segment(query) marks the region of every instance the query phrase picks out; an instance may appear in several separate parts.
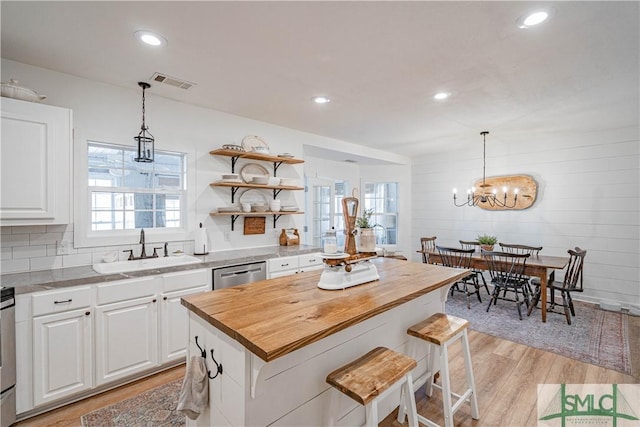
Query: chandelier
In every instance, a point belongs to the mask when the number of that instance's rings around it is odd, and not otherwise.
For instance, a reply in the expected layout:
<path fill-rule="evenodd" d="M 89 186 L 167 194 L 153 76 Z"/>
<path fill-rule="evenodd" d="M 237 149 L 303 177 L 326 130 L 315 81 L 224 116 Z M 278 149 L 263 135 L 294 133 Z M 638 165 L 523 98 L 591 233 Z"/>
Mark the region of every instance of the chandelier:
<path fill-rule="evenodd" d="M 458 203 L 457 198 L 457 189 L 454 188 L 453 193 L 453 199 L 454 205 L 458 207 L 467 206 L 474 207 L 480 205 L 510 209 L 516 206 L 519 188 L 514 188 L 512 202 L 508 202 L 508 188 L 503 186 L 503 197 L 499 198 L 497 195 L 497 189 L 492 189 L 492 185 L 486 184 L 486 178 L 485 174 L 486 166 L 486 135 L 490 133 L 487 130 L 480 133 L 483 137 L 483 178 L 478 191 L 473 187 L 467 190 L 467 199 L 461 203 Z"/>
<path fill-rule="evenodd" d="M 151 85 L 145 82 L 138 82 L 138 84 L 142 89 L 142 121 L 141 130 L 138 135 L 133 138 L 137 143 L 137 157 L 133 158 L 137 162 L 144 162 L 148 163 L 154 161 L 154 137 L 148 131 L 145 121 L 145 90 L 151 87 Z"/>

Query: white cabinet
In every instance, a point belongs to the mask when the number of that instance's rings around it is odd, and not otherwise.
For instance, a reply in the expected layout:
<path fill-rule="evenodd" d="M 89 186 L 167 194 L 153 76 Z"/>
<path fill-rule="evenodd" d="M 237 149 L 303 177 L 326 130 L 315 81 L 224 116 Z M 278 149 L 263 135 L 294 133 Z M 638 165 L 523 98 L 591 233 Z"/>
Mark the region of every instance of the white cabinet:
<path fill-rule="evenodd" d="M 93 317 L 90 305 L 90 288 L 82 287 L 47 293 L 40 293 L 32 295 L 33 325 L 33 403 L 37 406 L 92 388 L 92 370 L 93 350 L 92 337 Z"/>
<path fill-rule="evenodd" d="M 189 327 L 188 320 L 188 311 L 181 303 L 181 298 L 185 296 L 204 292 L 211 290 L 210 281 L 211 272 L 208 268 L 196 271 L 179 272 L 163 275 L 163 291 L 161 295 L 160 316 L 160 362 L 164 363 L 184 358 L 187 352 L 188 332 Z"/>
<path fill-rule="evenodd" d="M 158 364 L 158 320 L 157 297 L 158 279 L 153 277 L 120 281 L 106 285 L 99 285 L 97 297 L 95 338 L 96 344 L 96 386 L 114 381 L 151 368 Z"/>
<path fill-rule="evenodd" d="M 324 265 L 319 253 L 313 253 L 309 254 L 304 254 L 299 256 L 299 269 L 301 273 L 303 272 L 315 270 L 322 269 Z"/>
<path fill-rule="evenodd" d="M 299 267 L 299 260 L 298 256 L 289 256 L 287 257 L 283 257 L 275 258 L 267 260 L 268 272 L 268 278 L 274 278 L 297 274 Z"/>
<path fill-rule="evenodd" d="M 324 263 L 318 253 L 312 253 L 296 256 L 280 257 L 267 260 L 268 270 L 268 279 L 286 276 L 322 268 Z"/>
<path fill-rule="evenodd" d="M 7 98 L 2 98 L 0 154 L 1 188 L 0 225 L 68 224 L 70 218 L 72 122 L 72 112 L 68 109 Z"/>

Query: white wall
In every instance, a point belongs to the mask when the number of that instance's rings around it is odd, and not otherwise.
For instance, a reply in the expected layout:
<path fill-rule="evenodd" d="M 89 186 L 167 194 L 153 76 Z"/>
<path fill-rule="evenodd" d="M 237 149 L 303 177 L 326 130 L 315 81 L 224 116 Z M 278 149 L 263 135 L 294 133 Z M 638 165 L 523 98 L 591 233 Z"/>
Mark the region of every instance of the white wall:
<path fill-rule="evenodd" d="M 122 237 L 121 241 L 98 244 L 86 241 L 79 236 L 87 226 L 86 217 L 86 180 L 82 177 L 87 140 L 133 145 L 133 137 L 138 133 L 141 119 L 141 91 L 134 81 L 130 90 L 3 59 L 2 64 L 2 79 L 17 78 L 21 84 L 48 96 L 44 103 L 73 109 L 74 120 L 74 179 L 75 221 L 67 227 L 2 227 L 2 273 L 85 265 L 100 261 L 104 252 L 134 248 L 138 254 L 138 234 L 133 231 Z M 201 221 L 207 229 L 211 251 L 277 245 L 280 228 L 296 227 L 301 229 L 304 221 L 303 215 L 282 216 L 273 229 L 273 217 L 267 216 L 266 235 L 243 235 L 243 219 L 236 221 L 235 231 L 230 232 L 230 219 L 226 217 L 212 217 L 208 214 L 221 206 L 230 206 L 230 189 L 210 187 L 210 183 L 219 179 L 221 174 L 230 172 L 230 158 L 209 156 L 209 151 L 227 143 L 240 143 L 245 135 L 258 135 L 267 141 L 273 154 L 289 152 L 298 157 L 303 157 L 303 145 L 326 147 L 348 146 L 353 149 L 353 144 L 240 117 L 155 96 L 151 87 L 146 94 L 147 123 L 156 140 L 156 149 L 174 150 L 188 153 L 190 174 L 188 208 L 188 234 L 168 239 L 155 230 L 147 230 L 146 237 L 148 243 L 171 241 L 170 250 L 181 249 L 193 253 L 193 230 Z M 278 170 L 278 176 L 296 178 L 303 185 L 304 165 L 282 165 Z M 278 197 L 286 204 L 304 205 L 304 192 L 282 192 Z M 57 246 L 61 240 L 83 243 L 70 249 L 69 255 L 59 255 Z M 236 171 L 247 162 L 239 160 Z M 271 171 L 272 164 L 260 163 Z M 376 155 L 384 155 L 377 150 Z"/>
<path fill-rule="evenodd" d="M 487 136 L 487 176 L 522 174 L 532 175 L 538 183 L 538 198 L 530 209 L 518 211 L 488 211 L 477 208 L 452 206 L 452 190 L 455 186 L 463 196 L 475 180 L 482 177 L 482 139 L 470 143 L 469 149 L 414 159 L 412 177 L 413 218 L 411 233 L 415 250 L 419 248 L 419 237 L 437 235 L 439 244 L 458 246 L 458 239 L 474 240 L 478 234 L 496 234 L 500 242 L 542 245 L 544 255 L 566 255 L 567 249 L 577 246 L 587 250 L 584 271 L 584 294 L 574 296 L 589 301 L 609 300 L 624 304 L 640 304 L 640 215 L 639 204 L 640 188 L 639 167 L 640 161 L 638 128 L 610 129 L 594 132 L 548 135 L 524 135 L 509 141 L 502 141 L 497 131 Z"/>

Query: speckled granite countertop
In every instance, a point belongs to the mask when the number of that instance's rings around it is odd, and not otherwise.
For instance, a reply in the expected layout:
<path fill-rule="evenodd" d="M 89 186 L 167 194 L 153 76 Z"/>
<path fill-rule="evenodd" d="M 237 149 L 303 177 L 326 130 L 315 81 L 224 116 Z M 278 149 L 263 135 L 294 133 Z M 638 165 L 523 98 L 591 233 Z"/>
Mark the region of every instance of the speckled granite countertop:
<path fill-rule="evenodd" d="M 214 252 L 206 255 L 196 257 L 202 259 L 203 263 L 190 264 L 157 269 L 152 269 L 112 274 L 100 274 L 95 272 L 91 266 L 86 266 L 0 275 L 0 282 L 2 286 L 14 287 L 17 295 L 46 290 L 89 284 L 100 283 L 172 272 L 207 268 L 211 268 L 263 261 L 271 258 L 291 256 L 322 251 L 321 248 L 310 246 L 302 245 L 298 246 L 275 246 Z"/>

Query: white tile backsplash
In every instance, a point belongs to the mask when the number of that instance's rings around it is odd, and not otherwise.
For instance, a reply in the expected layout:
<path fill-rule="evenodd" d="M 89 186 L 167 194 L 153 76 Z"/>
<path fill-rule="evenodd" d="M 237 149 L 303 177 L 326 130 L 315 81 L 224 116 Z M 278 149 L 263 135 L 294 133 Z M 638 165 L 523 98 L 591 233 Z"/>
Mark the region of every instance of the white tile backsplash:
<path fill-rule="evenodd" d="M 40 233 L 44 233 L 48 230 L 46 230 L 47 225 L 39 225 L 37 226 L 17 226 L 11 227 L 12 233 L 13 234 L 23 234 Z"/>
<path fill-rule="evenodd" d="M 67 268 L 68 267 L 73 267 L 87 265 L 92 265 L 92 257 L 91 253 L 85 253 L 83 254 L 79 254 L 67 255 L 63 257 L 63 267 Z"/>
<path fill-rule="evenodd" d="M 29 246 L 30 242 L 29 241 L 29 234 L 12 234 L 10 235 L 3 235 L 0 239 L 0 247 L 4 247 Z"/>
<path fill-rule="evenodd" d="M 41 270 L 45 270 L 59 268 L 63 267 L 63 256 L 46 256 L 48 257 L 31 258 L 30 263 L 30 267 L 31 271 Z"/>
<path fill-rule="evenodd" d="M 47 255 L 46 245 L 34 245 L 30 246 L 22 247 L 17 247 L 13 248 L 13 259 L 34 258 L 39 257 L 43 257 Z"/>
<path fill-rule="evenodd" d="M 103 247 L 84 248 L 74 249 L 73 244 L 73 225 L 50 225 L 48 226 L 9 226 L 1 227 L 0 244 L 1 253 L 0 266 L 0 274 L 4 274 L 82 266 L 90 265 L 100 262 L 105 254 L 116 252 L 119 260 L 126 260 L 128 256 L 123 250 L 133 249 L 135 256 L 140 256 L 140 244 L 126 245 L 118 245 Z M 193 253 L 193 241 L 180 241 L 168 243 L 169 254 L 179 249 L 187 253 Z M 60 241 L 69 241 L 67 253 L 63 255 L 58 254 Z M 146 244 L 146 252 L 151 256 L 154 245 L 163 246 L 159 244 Z M 158 252 L 159 257 L 163 255 L 163 249 Z"/>
<path fill-rule="evenodd" d="M 12 273 L 29 271 L 30 265 L 29 259 L 20 259 L 18 260 L 2 260 L 0 272 L 3 274 L 7 274 Z"/>
<path fill-rule="evenodd" d="M 38 245 L 55 244 L 62 241 L 63 233 L 57 232 L 51 233 L 30 233 L 30 245 Z"/>

